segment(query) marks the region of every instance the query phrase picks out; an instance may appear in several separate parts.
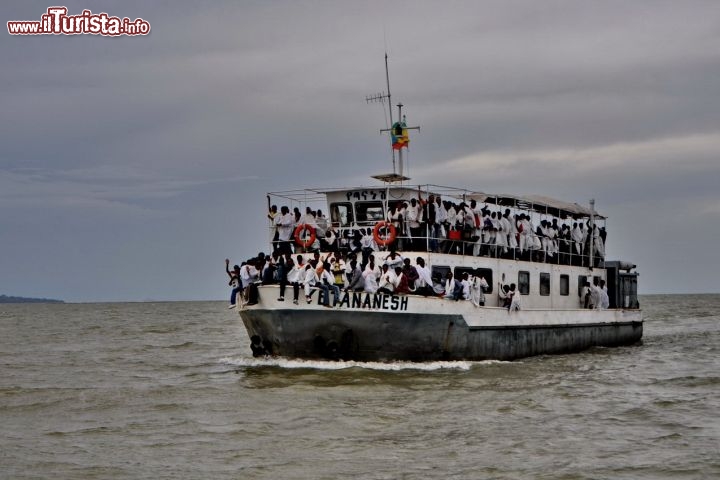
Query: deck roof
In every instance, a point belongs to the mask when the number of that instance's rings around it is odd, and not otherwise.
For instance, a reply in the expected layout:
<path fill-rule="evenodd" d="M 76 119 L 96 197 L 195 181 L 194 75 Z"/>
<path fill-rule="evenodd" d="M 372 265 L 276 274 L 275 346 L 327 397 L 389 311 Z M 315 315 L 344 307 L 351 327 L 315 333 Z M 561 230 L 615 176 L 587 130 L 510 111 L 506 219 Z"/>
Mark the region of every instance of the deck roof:
<path fill-rule="evenodd" d="M 269 196 L 281 198 L 301 203 L 311 203 L 325 200 L 325 194 L 368 189 L 389 188 L 395 190 L 420 191 L 425 199 L 429 193 L 468 202 L 474 199 L 476 202 L 549 214 L 558 217 L 588 217 L 592 215 L 603 220 L 608 217 L 591 210 L 589 206 L 584 206 L 577 203 L 568 202 L 541 195 L 518 195 L 503 193 L 493 194 L 452 187 L 428 184 L 426 185 L 402 185 L 385 187 L 371 186 L 362 186 L 347 188 L 312 188 L 280 192 L 269 192 Z"/>

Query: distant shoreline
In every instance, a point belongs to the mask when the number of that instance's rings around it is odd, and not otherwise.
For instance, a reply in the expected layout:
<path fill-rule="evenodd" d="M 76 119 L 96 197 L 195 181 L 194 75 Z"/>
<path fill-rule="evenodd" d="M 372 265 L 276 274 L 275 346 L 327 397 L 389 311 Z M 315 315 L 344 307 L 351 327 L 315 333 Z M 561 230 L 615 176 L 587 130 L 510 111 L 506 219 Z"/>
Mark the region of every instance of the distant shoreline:
<path fill-rule="evenodd" d="M 35 298 L 14 296 L 0 295 L 0 304 L 7 303 L 66 303 L 62 300 L 42 298 Z"/>

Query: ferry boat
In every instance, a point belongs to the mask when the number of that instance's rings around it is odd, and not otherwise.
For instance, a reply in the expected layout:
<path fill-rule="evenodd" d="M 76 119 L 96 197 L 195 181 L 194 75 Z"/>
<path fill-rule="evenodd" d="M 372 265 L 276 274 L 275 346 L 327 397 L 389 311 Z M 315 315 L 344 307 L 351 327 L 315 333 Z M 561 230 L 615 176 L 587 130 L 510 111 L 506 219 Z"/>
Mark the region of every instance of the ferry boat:
<path fill-rule="evenodd" d="M 371 232 L 379 250 L 372 252 L 378 265 L 383 263 L 392 249 L 415 264 L 422 259 L 439 291 L 450 271 L 456 279 L 468 274 L 468 282 L 475 282 L 475 300 L 451 299 L 447 295 L 389 294 L 342 290 L 337 301 L 331 297 L 327 308 L 320 288 L 312 288 L 309 302 L 301 290 L 297 304 L 291 302 L 292 287 L 287 285 L 286 298 L 280 301 L 280 284 L 252 285 L 249 301 L 240 302 L 239 314 L 250 338 L 253 354 L 305 359 L 337 359 L 363 361 L 511 360 L 537 355 L 575 352 L 598 346 L 611 347 L 634 344 L 642 340 L 643 320 L 637 297 L 638 272 L 630 261 L 605 261 L 598 234 L 606 217 L 595 210 L 593 200 L 588 207 L 535 195 L 488 194 L 477 190 L 431 185 L 409 185 L 409 178 L 403 175 L 403 151 L 409 140 L 406 123 L 399 104 L 398 119 L 389 130 L 393 139 L 393 173 L 374 176 L 376 186 L 332 189 L 306 189 L 268 194 L 268 204 L 329 212 L 329 226 L 341 241 L 336 250 L 346 255 L 354 248 L 351 238 Z M 429 220 L 429 199 L 476 205 L 471 228 L 456 228 L 445 223 L 439 228 Z M 301 221 L 293 227 L 294 255 L 310 261 L 318 250 L 317 224 Z M 591 229 L 587 242 L 546 237 L 538 243 L 535 233 L 536 226 L 553 224 L 562 225 L 583 224 Z M 419 226 L 408 228 L 389 213 L 398 202 L 423 206 Z M 586 308 L 587 284 L 606 282 L 608 308 Z M 497 217 L 508 213 L 511 229 L 498 232 L 493 226 L 492 211 Z M 505 285 L 515 286 L 513 309 L 504 306 Z M 279 248 L 274 240 L 275 225 L 271 221 L 269 242 L 273 251 Z M 329 251 L 318 251 L 321 259 L 328 259 Z M 477 286 L 479 278 L 484 280 L 481 296 Z M 375 97 L 391 102 L 389 93 Z M 498 241 L 498 235 L 506 235 L 504 241 Z"/>

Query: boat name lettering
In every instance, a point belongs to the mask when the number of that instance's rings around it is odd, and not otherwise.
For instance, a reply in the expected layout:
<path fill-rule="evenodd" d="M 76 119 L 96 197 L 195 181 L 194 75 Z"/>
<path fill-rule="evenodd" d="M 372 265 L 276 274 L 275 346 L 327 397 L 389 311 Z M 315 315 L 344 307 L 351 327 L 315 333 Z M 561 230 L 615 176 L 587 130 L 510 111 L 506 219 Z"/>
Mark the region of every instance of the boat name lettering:
<path fill-rule="evenodd" d="M 367 309 L 376 309 L 398 311 L 407 311 L 408 307 L 408 296 L 375 294 L 362 292 L 345 292 L 338 303 L 337 307 Z M 318 304 L 322 300 L 318 297 Z"/>
<path fill-rule="evenodd" d="M 382 190 L 357 190 L 355 191 L 350 191 L 346 193 L 347 200 L 349 201 L 353 198 L 357 200 L 385 200 L 386 196 L 386 192 Z"/>

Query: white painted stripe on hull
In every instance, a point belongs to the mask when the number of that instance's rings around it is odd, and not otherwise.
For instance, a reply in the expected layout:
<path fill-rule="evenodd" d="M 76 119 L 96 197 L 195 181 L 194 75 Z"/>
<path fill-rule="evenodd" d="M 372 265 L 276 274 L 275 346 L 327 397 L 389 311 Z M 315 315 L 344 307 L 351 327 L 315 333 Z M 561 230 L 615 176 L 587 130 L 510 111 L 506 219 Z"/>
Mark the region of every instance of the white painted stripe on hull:
<path fill-rule="evenodd" d="M 640 310 L 537 309 L 527 309 L 509 312 L 506 308 L 494 307 L 478 307 L 465 300 L 455 301 L 437 297 L 425 297 L 413 295 L 397 296 L 384 296 L 381 308 L 376 308 L 372 305 L 380 305 L 379 299 L 373 294 L 359 292 L 354 294 L 350 292 L 346 302 L 334 307 L 348 311 L 381 313 L 389 315 L 418 314 L 461 315 L 470 328 L 540 326 L 580 325 L 629 323 L 642 321 L 642 314 Z M 248 309 L 271 310 L 290 309 L 315 310 L 321 315 L 328 310 L 318 302 L 319 292 L 315 292 L 309 305 L 301 293 L 298 305 L 294 305 L 290 297 L 281 302 L 276 300 L 278 286 L 260 286 L 260 302 L 256 305 L 244 307 Z M 342 291 L 341 298 L 346 294 Z M 290 294 L 292 289 L 288 288 Z"/>

